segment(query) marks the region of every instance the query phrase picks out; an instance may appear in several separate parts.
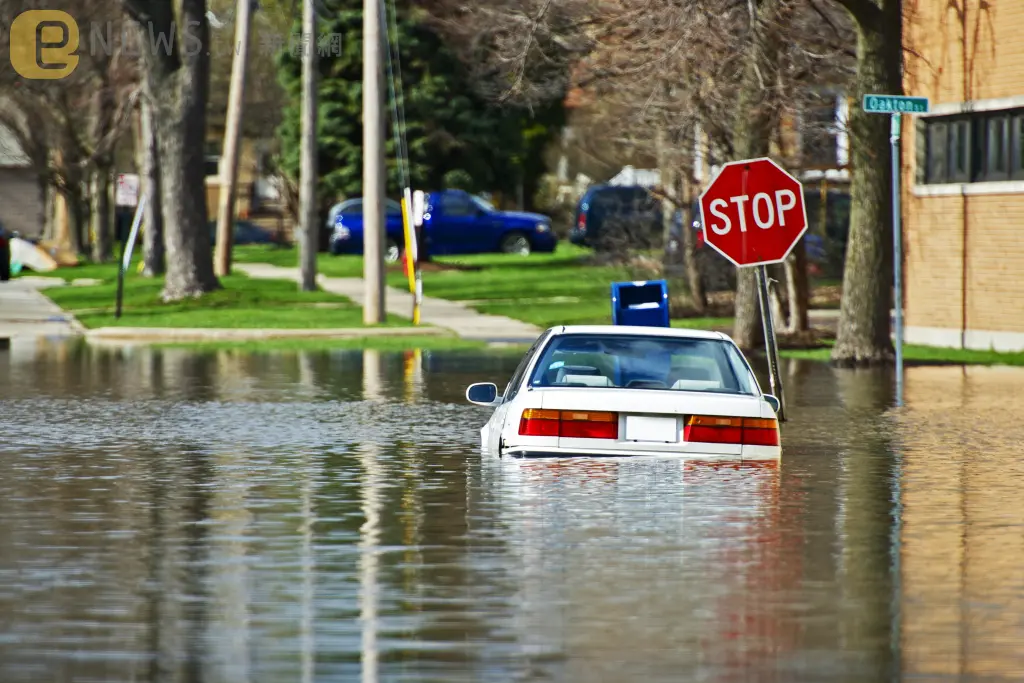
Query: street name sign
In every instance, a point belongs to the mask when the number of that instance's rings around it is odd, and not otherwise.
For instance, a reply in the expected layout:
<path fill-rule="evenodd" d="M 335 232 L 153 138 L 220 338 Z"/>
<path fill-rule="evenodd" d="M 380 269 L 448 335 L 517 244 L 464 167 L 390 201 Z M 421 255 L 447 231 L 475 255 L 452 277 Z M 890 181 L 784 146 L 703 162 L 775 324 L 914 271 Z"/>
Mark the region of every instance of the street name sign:
<path fill-rule="evenodd" d="M 893 261 L 895 298 L 895 340 L 896 382 L 896 406 L 903 406 L 903 359 L 902 262 L 902 237 L 900 203 L 900 142 L 902 114 L 923 114 L 929 111 L 929 98 L 873 94 L 864 95 L 863 108 L 866 113 L 887 114 L 891 117 L 890 136 L 892 187 L 893 243 L 894 257 Z"/>
<path fill-rule="evenodd" d="M 864 96 L 863 103 L 863 108 L 866 113 L 900 114 L 927 113 L 929 109 L 929 100 L 925 97 L 919 97 L 870 94 Z"/>
<path fill-rule="evenodd" d="M 805 232 L 808 224 L 802 186 L 800 182 L 767 157 L 726 163 L 699 199 L 702 221 L 704 240 L 738 267 L 760 266 L 784 261 Z"/>

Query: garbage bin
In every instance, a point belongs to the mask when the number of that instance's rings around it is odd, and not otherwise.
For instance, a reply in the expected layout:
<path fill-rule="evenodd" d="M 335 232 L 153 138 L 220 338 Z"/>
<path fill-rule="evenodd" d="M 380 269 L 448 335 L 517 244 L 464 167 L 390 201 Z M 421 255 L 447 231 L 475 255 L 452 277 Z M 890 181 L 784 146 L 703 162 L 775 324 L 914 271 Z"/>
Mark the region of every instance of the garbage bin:
<path fill-rule="evenodd" d="M 9 281 L 11 274 L 11 258 L 10 237 L 0 225 L 0 281 Z"/>
<path fill-rule="evenodd" d="M 669 327 L 669 307 L 667 282 L 663 280 L 612 283 L 612 321 L 614 325 Z"/>

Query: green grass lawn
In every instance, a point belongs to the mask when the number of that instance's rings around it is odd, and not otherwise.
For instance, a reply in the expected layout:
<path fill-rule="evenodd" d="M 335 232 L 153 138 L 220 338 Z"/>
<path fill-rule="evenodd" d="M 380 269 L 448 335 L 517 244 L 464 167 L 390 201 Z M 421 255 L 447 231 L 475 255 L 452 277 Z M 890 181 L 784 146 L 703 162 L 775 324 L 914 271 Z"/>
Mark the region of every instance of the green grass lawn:
<path fill-rule="evenodd" d="M 732 328 L 734 324 L 734 318 L 730 317 L 701 317 L 699 318 L 691 318 L 675 319 L 670 321 L 671 327 L 692 329 L 711 330 L 721 330 L 731 334 Z"/>
<path fill-rule="evenodd" d="M 502 315 L 537 325 L 544 328 L 560 324 L 609 324 L 611 320 L 610 286 L 612 282 L 632 280 L 632 276 L 626 268 L 588 265 L 582 262 L 593 252 L 567 243 L 561 243 L 553 254 L 533 254 L 527 257 L 503 254 L 480 254 L 435 258 L 436 263 L 470 267 L 476 270 L 425 270 L 422 275 L 424 296 L 465 302 L 482 313 Z M 297 267 L 298 250 L 274 246 L 250 245 L 235 248 L 235 257 L 238 262 L 262 262 L 285 267 Z M 318 254 L 319 273 L 334 277 L 361 277 L 363 273 L 362 257 L 358 256 Z M 690 318 L 673 320 L 673 326 L 699 329 L 732 327 L 732 318 Z M 389 285 L 404 290 L 408 289 L 408 277 L 398 269 L 388 271 L 386 278 Z"/>
<path fill-rule="evenodd" d="M 281 267 L 298 268 L 299 251 L 298 247 L 282 247 L 274 245 L 244 245 L 233 248 L 233 261 L 240 263 L 266 263 Z M 317 273 L 332 277 L 363 277 L 363 260 L 361 256 L 355 255 L 344 255 L 334 256 L 327 253 L 317 253 Z"/>
<path fill-rule="evenodd" d="M 423 295 L 465 302 L 482 313 L 502 315 L 534 324 L 543 328 L 561 324 L 608 324 L 611 317 L 610 288 L 612 282 L 631 279 L 625 268 L 585 265 L 580 262 L 589 255 L 589 251 L 561 243 L 553 254 L 533 254 L 528 257 L 500 254 L 486 254 L 437 258 L 438 262 L 481 268 L 476 270 L 423 271 Z M 407 287 L 407 280 L 402 273 L 389 273 L 389 284 Z"/>
<path fill-rule="evenodd" d="M 102 281 L 99 285 L 48 288 L 45 293 L 58 305 L 75 316 L 88 328 L 111 326 L 192 328 L 245 328 L 268 329 L 303 328 L 363 328 L 362 309 L 348 299 L 324 292 L 299 292 L 293 281 L 253 279 L 237 274 L 221 278 L 223 289 L 208 294 L 199 299 L 164 304 L 160 299 L 163 280 L 142 277 L 132 268 L 125 280 L 122 318 L 114 317 L 117 282 L 117 265 L 105 265 L 90 265 L 61 269 L 55 273 L 69 281 L 82 278 L 94 278 Z M 410 325 L 408 320 L 391 315 L 386 326 Z"/>
<path fill-rule="evenodd" d="M 933 364 L 993 365 L 1024 366 L 1024 352 L 1010 353 L 991 351 L 956 349 L 914 345 L 904 345 L 904 360 L 908 363 Z M 830 361 L 831 343 L 823 348 L 779 350 L 782 357 L 820 361 Z"/>

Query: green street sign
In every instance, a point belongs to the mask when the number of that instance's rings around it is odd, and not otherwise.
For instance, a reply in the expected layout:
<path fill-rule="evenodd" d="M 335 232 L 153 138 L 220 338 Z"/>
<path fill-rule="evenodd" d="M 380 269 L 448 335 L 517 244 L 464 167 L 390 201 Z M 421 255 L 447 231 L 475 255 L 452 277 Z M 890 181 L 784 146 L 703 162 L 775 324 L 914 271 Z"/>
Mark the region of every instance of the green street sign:
<path fill-rule="evenodd" d="M 882 113 L 886 114 L 905 113 L 927 113 L 929 109 L 929 99 L 924 97 L 914 97 L 870 94 L 864 96 L 863 105 L 864 111 L 868 113 Z"/>

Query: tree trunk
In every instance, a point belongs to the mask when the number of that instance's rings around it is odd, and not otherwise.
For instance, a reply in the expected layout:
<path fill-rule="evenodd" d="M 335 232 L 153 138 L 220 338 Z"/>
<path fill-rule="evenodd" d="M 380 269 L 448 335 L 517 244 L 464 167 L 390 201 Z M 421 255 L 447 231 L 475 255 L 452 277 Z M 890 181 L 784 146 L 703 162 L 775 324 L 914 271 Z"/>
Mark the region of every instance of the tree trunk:
<path fill-rule="evenodd" d="M 309 44 L 302 54 L 302 77 L 300 174 L 299 183 L 300 206 L 299 213 L 300 255 L 300 291 L 316 291 L 316 258 L 319 244 L 318 233 L 319 224 L 316 197 L 317 173 L 317 53 L 315 44 Z M 316 13 L 314 0 L 303 0 L 303 34 L 316 37 Z"/>
<path fill-rule="evenodd" d="M 789 332 L 804 332 L 809 330 L 809 319 L 808 315 L 809 303 L 809 288 L 807 268 L 807 256 L 805 239 L 801 239 L 795 246 L 791 255 L 785 264 L 789 306 L 789 316 L 787 328 Z"/>
<path fill-rule="evenodd" d="M 755 5 L 751 3 L 751 28 L 752 34 L 747 52 L 743 78 L 736 108 L 733 147 L 736 159 L 767 157 L 775 119 L 768 86 L 773 80 L 771 75 L 776 68 L 777 41 L 765 33 L 770 30 L 769 20 L 776 14 L 778 0 L 759 0 Z M 744 350 L 756 349 L 764 345 L 762 323 L 759 308 L 755 268 L 738 268 L 735 302 L 734 341 Z"/>
<path fill-rule="evenodd" d="M 143 45 L 152 45 L 151 34 L 169 36 L 172 41 L 171 49 L 143 49 L 145 87 L 153 102 L 153 126 L 158 145 L 162 207 L 167 269 L 162 297 L 166 302 L 195 297 L 220 288 L 220 284 L 214 273 L 210 231 L 207 224 L 204 159 L 206 128 L 206 108 L 209 84 L 209 35 L 205 0 L 192 0 L 148 2 L 144 0 L 125 0 L 129 14 L 139 22 Z"/>
<path fill-rule="evenodd" d="M 67 214 L 69 242 L 76 253 L 85 253 L 87 245 L 86 239 L 88 212 L 79 189 L 76 187 L 77 183 L 69 183 L 71 189 L 64 194 Z"/>
<path fill-rule="evenodd" d="M 769 300 L 771 305 L 772 317 L 772 322 L 777 332 L 787 319 L 785 303 L 781 294 L 780 281 L 772 276 L 771 269 L 768 276 L 772 279 L 769 283 Z"/>
<path fill-rule="evenodd" d="M 139 111 L 139 143 L 137 147 L 138 166 L 140 177 L 140 197 L 145 196 L 146 202 L 143 211 L 144 224 L 143 241 L 143 274 L 148 277 L 163 275 L 166 270 L 160 175 L 159 152 L 152 119 L 152 105 L 146 96 L 142 98 Z"/>
<path fill-rule="evenodd" d="M 691 178 L 692 169 L 686 168 L 680 176 L 680 190 L 679 194 L 682 199 L 681 214 L 681 231 L 680 248 L 682 252 L 684 266 L 693 309 L 698 316 L 704 315 L 707 311 L 707 299 L 706 292 L 696 253 L 696 236 L 693 226 L 694 219 L 693 210 L 695 185 Z"/>
<path fill-rule="evenodd" d="M 890 313 L 892 301 L 891 199 L 892 177 L 889 156 L 889 117 L 866 113 L 859 107 L 851 107 L 849 123 L 851 134 L 851 203 L 850 226 L 844 273 L 839 328 L 831 359 L 838 365 L 866 365 L 893 361 L 893 351 L 890 335 Z M 868 93 L 902 94 L 901 73 L 901 43 L 902 17 L 898 0 L 884 0 L 881 8 L 869 2 L 854 6 L 853 16 L 858 30 L 857 57 L 857 74 L 853 99 L 858 102 Z"/>
<path fill-rule="evenodd" d="M 112 246 L 114 237 L 112 209 L 113 203 L 111 195 L 112 186 L 111 179 L 111 161 L 107 159 L 100 159 L 91 173 L 90 186 L 90 219 L 93 238 L 91 253 L 93 263 L 106 263 L 112 260 L 113 256 Z"/>
<path fill-rule="evenodd" d="M 230 274 L 233 243 L 238 170 L 239 142 L 241 135 L 246 69 L 251 19 L 251 0 L 239 0 L 236 4 L 236 32 L 235 36 L 237 52 L 233 57 L 227 117 L 221 167 L 221 182 L 217 222 L 217 244 L 215 256 L 216 273 L 221 276 Z"/>
<path fill-rule="evenodd" d="M 44 209 L 44 223 L 42 236 L 44 240 L 52 241 L 56 240 L 57 234 L 57 227 L 56 214 L 57 210 L 56 199 L 57 194 L 53 185 L 43 179 L 40 183 L 40 192 Z"/>
<path fill-rule="evenodd" d="M 733 339 L 744 350 L 756 349 L 763 345 L 763 326 L 761 321 L 757 289 L 755 268 L 737 268 L 735 301 Z"/>

